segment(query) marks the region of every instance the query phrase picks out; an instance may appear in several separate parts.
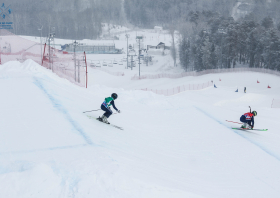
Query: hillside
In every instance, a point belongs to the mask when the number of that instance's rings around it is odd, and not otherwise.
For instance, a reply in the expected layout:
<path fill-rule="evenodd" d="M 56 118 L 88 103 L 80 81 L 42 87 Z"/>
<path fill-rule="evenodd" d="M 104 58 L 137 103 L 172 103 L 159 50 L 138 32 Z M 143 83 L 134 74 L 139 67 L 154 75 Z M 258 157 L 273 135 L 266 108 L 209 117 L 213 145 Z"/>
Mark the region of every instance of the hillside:
<path fill-rule="evenodd" d="M 43 198 L 56 197 L 152 197 L 172 197 L 243 198 L 251 197 L 258 198 L 266 197 L 275 198 L 279 196 L 280 168 L 280 136 L 278 132 L 279 110 L 270 107 L 273 98 L 280 98 L 279 86 L 280 78 L 273 75 L 252 72 L 242 73 L 209 74 L 198 77 L 188 77 L 176 79 L 159 79 L 135 81 L 129 80 L 137 71 L 124 70 L 125 76 L 114 76 L 102 71 L 89 68 L 89 89 L 78 87 L 59 77 L 28 59 L 25 63 L 9 62 L 0 67 L 0 107 L 1 111 L 0 118 L 0 197 L 39 197 Z M 109 121 L 124 128 L 122 131 L 89 118 L 83 112 L 100 108 L 101 102 L 113 92 L 118 93 L 119 97 L 116 101 L 116 106 L 121 110 L 121 114 L 113 114 Z M 213 80 L 218 88 L 211 87 L 202 90 L 190 91 L 167 97 L 148 92 L 136 90 L 142 88 L 167 88 L 187 83 L 198 83 Z M 231 127 L 239 127 L 240 125 L 224 121 L 229 120 L 238 122 L 241 115 L 249 110 L 248 105 L 258 112 L 254 128 L 269 128 L 266 132 L 232 130 Z M 154 65 L 152 70 L 148 67 L 142 67 L 143 73 L 160 71 L 160 65 Z M 101 110 L 86 114 L 96 117 L 102 115 Z M 242 90 L 246 85 L 247 89 L 246 95 Z M 238 87 L 240 92 L 234 92 Z M 267 89 L 268 84 L 273 88 Z"/>

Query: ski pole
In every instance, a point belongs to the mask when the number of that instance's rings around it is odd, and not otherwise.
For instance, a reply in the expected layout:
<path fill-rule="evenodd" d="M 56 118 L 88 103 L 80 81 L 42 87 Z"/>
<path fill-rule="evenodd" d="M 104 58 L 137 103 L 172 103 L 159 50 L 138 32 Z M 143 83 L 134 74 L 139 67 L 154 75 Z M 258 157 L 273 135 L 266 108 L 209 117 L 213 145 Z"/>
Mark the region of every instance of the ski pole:
<path fill-rule="evenodd" d="M 239 124 L 243 124 L 244 123 L 230 121 L 227 120 L 225 121 L 235 123 Z"/>
<path fill-rule="evenodd" d="M 83 113 L 95 111 L 98 111 L 102 109 L 98 109 L 96 110 L 87 111 L 83 112 Z"/>

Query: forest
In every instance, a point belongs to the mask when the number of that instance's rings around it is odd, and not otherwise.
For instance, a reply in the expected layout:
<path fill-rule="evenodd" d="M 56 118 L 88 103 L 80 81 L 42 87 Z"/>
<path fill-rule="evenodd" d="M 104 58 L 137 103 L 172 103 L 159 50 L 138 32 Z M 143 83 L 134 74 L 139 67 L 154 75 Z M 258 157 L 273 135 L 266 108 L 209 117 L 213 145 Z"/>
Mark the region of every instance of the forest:
<path fill-rule="evenodd" d="M 182 31 L 182 38 L 179 45 L 179 56 L 181 65 L 187 70 L 192 70 L 199 71 L 207 69 L 228 68 L 235 68 L 238 64 L 247 65 L 250 67 L 274 69 L 280 70 L 280 41 L 279 34 L 280 26 L 275 26 L 271 17 L 265 17 L 262 21 L 258 22 L 249 16 L 243 19 L 235 21 L 231 18 L 225 18 L 210 12 L 196 12 L 189 15 L 194 15 L 201 19 L 200 22 L 190 21 L 190 27 L 191 31 Z M 198 28 L 199 24 L 204 28 Z"/>
<path fill-rule="evenodd" d="M 43 26 L 42 35 L 46 37 L 51 30 L 55 28 L 56 37 L 68 39 L 98 39 L 102 32 L 101 27 L 103 22 L 114 24 L 122 24 L 124 20 L 122 4 L 122 0 L 47 0 L 49 1 L 38 0 L 34 1 L 30 0 L 8 0 L 5 5 L 11 5 L 13 11 L 14 33 L 18 35 L 27 35 L 38 36 L 42 33 L 38 30 Z"/>
<path fill-rule="evenodd" d="M 130 22 L 140 27 L 148 27 L 152 28 L 155 25 L 160 25 L 171 32 L 174 38 L 174 30 L 178 30 L 180 36 L 179 43 L 173 43 L 172 55 L 174 60 L 174 66 L 179 58 L 180 65 L 187 71 L 200 71 L 208 69 L 227 68 L 233 68 L 242 65 L 247 65 L 250 67 L 264 68 L 280 70 L 280 12 L 280 4 L 279 0 L 273 0 L 269 1 L 263 0 L 228 1 L 224 0 L 157 0 L 144 0 L 140 1 L 134 0 L 126 0 L 124 6 L 127 18 Z M 179 50 L 174 48 L 179 45 Z M 235 13 L 235 9 L 240 9 Z"/>

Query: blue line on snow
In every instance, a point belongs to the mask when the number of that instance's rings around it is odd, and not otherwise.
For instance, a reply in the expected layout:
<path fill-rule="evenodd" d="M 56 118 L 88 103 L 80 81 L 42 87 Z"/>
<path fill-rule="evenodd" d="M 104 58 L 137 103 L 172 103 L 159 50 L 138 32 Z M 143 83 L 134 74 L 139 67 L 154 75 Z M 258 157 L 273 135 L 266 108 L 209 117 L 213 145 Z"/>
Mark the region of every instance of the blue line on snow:
<path fill-rule="evenodd" d="M 204 114 L 217 122 L 222 125 L 234 131 L 234 133 L 235 133 L 247 140 L 251 143 L 257 146 L 262 150 L 268 154 L 275 158 L 279 161 L 280 161 L 280 157 L 276 154 L 275 154 L 271 151 L 266 148 L 262 145 L 260 143 L 256 142 L 242 134 L 243 133 L 238 133 L 236 130 L 232 129 L 229 127 L 228 127 L 223 123 L 211 115 L 199 108 L 194 106 L 196 109 L 200 111 Z"/>
<path fill-rule="evenodd" d="M 79 124 L 74 121 L 69 114 L 66 109 L 62 106 L 58 100 L 57 100 L 49 93 L 48 92 L 43 85 L 38 79 L 34 77 L 35 82 L 33 83 L 42 90 L 48 97 L 52 103 L 55 108 L 64 114 L 66 118 L 71 124 L 74 128 L 74 129 L 78 131 L 79 133 L 84 139 L 87 143 L 88 144 L 93 144 L 89 137 L 87 136 L 83 130 L 79 125 Z"/>

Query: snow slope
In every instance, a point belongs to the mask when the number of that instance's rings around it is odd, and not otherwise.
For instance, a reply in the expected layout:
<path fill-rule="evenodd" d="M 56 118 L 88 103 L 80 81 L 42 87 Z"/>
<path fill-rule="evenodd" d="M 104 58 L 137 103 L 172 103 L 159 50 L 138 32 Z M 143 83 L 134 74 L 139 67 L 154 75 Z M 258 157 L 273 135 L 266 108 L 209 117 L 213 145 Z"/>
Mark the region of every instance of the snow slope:
<path fill-rule="evenodd" d="M 196 198 L 200 197 L 215 198 L 279 197 L 280 169 L 280 160 L 279 109 L 270 108 L 272 98 L 280 98 L 279 86 L 280 78 L 272 75 L 256 73 L 235 73 L 215 74 L 177 79 L 166 79 L 131 81 L 131 71 L 126 70 L 126 76 L 117 77 L 89 67 L 89 89 L 78 87 L 59 77 L 30 60 L 23 62 L 9 62 L 0 67 L 0 121 L 0 197 L 10 198 L 19 197 L 25 198 L 36 197 L 44 198 L 55 197 L 75 197 L 156 198 L 184 197 Z M 122 131 L 89 118 L 81 112 L 99 108 L 105 97 L 109 96 L 113 92 L 118 93 L 119 97 L 116 101 L 116 106 L 123 112 L 111 116 L 109 122 L 124 127 Z M 166 97 L 148 92 L 134 90 L 143 87 L 156 88 L 171 87 L 185 83 L 210 81 L 214 81 L 218 88 L 209 88 L 198 91 L 188 91 L 170 97 Z M 247 131 L 237 131 L 230 129 L 241 125 L 226 122 L 225 120 L 239 121 L 239 117 L 249 110 L 248 105 L 258 112 L 255 128 L 269 128 L 267 132 Z M 97 110 L 86 115 L 98 116 L 103 113 Z M 244 86 L 247 86 L 247 94 L 242 92 Z M 272 89 L 267 89 L 268 82 Z M 239 87 L 239 92 L 234 92 Z M 257 78 L 261 83 L 257 84 Z"/>

